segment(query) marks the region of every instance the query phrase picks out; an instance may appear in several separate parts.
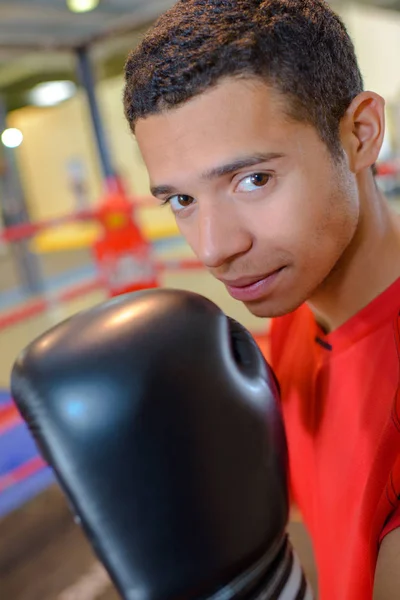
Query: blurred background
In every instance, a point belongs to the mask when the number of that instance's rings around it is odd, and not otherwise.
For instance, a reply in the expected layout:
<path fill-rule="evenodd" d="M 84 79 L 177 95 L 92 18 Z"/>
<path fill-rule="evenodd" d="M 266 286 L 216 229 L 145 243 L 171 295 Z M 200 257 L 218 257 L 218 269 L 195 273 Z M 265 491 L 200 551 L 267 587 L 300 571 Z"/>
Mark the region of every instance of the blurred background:
<path fill-rule="evenodd" d="M 174 3 L 170 0 L 0 0 L 0 435 L 0 600 L 81 600 L 118 598 L 107 577 L 95 560 L 78 527 L 74 523 L 50 471 L 42 461 L 8 394 L 10 369 L 19 351 L 42 332 L 66 317 L 120 292 L 156 285 L 194 290 L 208 297 L 251 330 L 262 347 L 269 323 L 255 318 L 226 294 L 225 289 L 204 272 L 180 237 L 169 209 L 161 208 L 150 198 L 147 174 L 135 142 L 124 119 L 122 107 L 123 67 L 127 55 L 156 17 Z M 378 182 L 390 202 L 400 211 L 400 71 L 396 66 L 400 51 L 400 0 L 367 0 L 357 2 L 339 1 L 330 2 L 343 18 L 354 41 L 366 86 L 385 97 L 387 104 L 387 132 L 378 167 Z M 317 587 L 310 543 L 297 514 L 292 514 L 291 535 L 314 586 Z"/>

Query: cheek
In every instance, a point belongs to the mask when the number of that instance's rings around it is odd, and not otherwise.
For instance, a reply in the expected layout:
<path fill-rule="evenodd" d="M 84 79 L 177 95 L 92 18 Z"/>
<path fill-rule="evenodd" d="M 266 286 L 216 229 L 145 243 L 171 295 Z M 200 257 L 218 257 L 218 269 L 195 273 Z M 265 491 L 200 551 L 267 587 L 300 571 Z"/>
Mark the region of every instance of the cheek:
<path fill-rule="evenodd" d="M 183 219 L 175 218 L 176 223 L 179 231 L 193 251 L 197 256 L 199 251 L 199 227 L 194 214 L 191 217 Z"/>
<path fill-rule="evenodd" d="M 294 258 L 309 236 L 310 231 L 314 230 L 320 218 L 315 213 L 310 201 L 310 193 L 302 183 L 301 178 L 293 176 L 280 182 L 272 193 L 261 200 L 242 209 L 241 220 L 249 230 L 253 232 L 254 239 L 260 250 L 267 250 L 276 254 Z"/>
<path fill-rule="evenodd" d="M 278 256 L 282 256 L 299 266 L 309 267 L 310 263 L 314 264 L 334 261 L 351 240 L 356 229 L 359 215 L 357 202 L 355 193 L 336 181 L 332 181 L 332 174 L 327 174 L 314 179 L 314 183 L 298 174 L 287 180 L 274 195 L 254 207 L 251 216 L 243 214 L 243 219 L 251 229 L 261 249 L 272 251 Z"/>
<path fill-rule="evenodd" d="M 342 190 L 332 187 L 330 193 L 329 186 L 309 203 L 306 210 L 299 214 L 299 225 L 296 250 L 297 260 L 303 271 L 312 270 L 317 278 L 324 276 L 332 269 L 350 243 L 356 231 L 359 217 L 358 203 Z"/>

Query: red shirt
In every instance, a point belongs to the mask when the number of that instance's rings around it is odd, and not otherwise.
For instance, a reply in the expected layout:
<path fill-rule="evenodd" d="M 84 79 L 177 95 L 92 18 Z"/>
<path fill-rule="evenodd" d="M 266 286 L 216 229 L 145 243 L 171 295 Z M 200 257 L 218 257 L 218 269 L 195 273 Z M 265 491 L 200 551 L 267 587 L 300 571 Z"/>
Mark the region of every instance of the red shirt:
<path fill-rule="evenodd" d="M 325 336 L 307 305 L 303 305 L 293 313 L 273 320 L 271 331 L 271 363 L 281 385 L 283 408 L 289 448 L 291 490 L 312 538 L 317 566 L 321 600 L 371 600 L 379 544 L 385 535 L 400 525 L 400 402 L 399 379 L 400 335 L 400 278 L 395 283 L 342 326 Z"/>

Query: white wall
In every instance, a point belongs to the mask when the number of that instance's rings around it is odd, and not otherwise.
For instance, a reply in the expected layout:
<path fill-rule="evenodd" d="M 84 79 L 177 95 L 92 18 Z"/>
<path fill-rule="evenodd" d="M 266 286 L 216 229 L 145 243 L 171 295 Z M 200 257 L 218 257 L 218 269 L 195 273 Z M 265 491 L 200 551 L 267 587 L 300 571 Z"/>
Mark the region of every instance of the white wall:
<path fill-rule="evenodd" d="M 365 87 L 380 94 L 390 103 L 399 99 L 400 95 L 400 71 L 399 67 L 400 53 L 400 12 L 385 10 L 358 4 L 349 1 L 338 10 L 341 15 L 353 40 L 365 83 Z"/>

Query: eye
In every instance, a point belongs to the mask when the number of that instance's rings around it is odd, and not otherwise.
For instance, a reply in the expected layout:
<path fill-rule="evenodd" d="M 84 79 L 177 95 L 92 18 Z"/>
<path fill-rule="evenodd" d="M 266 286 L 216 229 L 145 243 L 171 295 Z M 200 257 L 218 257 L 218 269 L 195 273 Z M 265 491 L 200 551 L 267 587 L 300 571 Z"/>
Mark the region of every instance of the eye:
<path fill-rule="evenodd" d="M 271 175 L 266 173 L 255 173 L 246 177 L 240 181 L 236 187 L 235 191 L 244 192 L 250 192 L 255 190 L 266 186 L 271 179 Z"/>
<path fill-rule="evenodd" d="M 171 208 L 174 213 L 177 213 L 188 207 L 192 205 L 194 201 L 194 198 L 188 195 L 177 195 L 169 197 L 164 204 L 170 204 Z"/>

